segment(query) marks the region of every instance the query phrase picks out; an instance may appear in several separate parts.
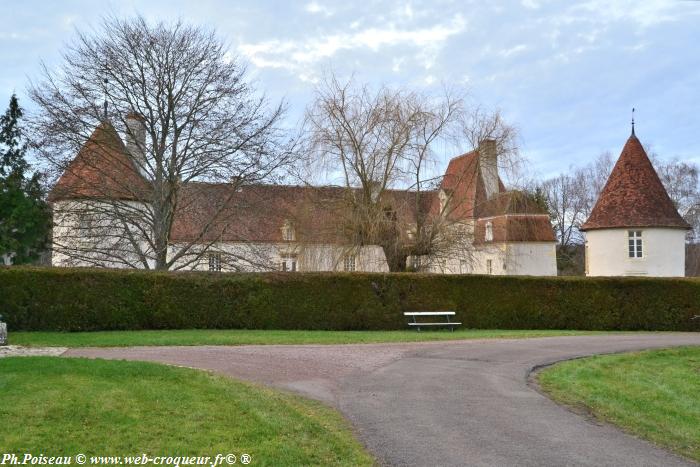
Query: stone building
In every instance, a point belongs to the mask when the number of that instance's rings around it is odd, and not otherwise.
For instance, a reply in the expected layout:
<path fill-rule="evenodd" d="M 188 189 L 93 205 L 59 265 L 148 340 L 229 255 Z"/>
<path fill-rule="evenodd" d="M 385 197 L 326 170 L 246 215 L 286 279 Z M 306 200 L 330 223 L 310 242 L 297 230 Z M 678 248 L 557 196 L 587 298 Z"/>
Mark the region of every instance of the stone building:
<path fill-rule="evenodd" d="M 685 238 L 690 226 L 679 214 L 658 176 L 641 143 L 632 130 L 632 134 L 626 143 L 619 158 L 588 219 L 581 228 L 586 234 L 585 255 L 586 275 L 593 276 L 685 276 Z"/>
<path fill-rule="evenodd" d="M 356 245 L 347 230 L 349 213 L 346 200 L 357 194 L 356 190 L 333 186 L 242 185 L 190 182 L 181 185 L 170 237 L 169 255 L 188 245 L 187 253 L 177 257 L 173 269 L 224 271 L 388 271 L 384 250 L 378 245 Z M 440 220 L 446 227 L 442 235 L 459 238 L 438 254 L 416 255 L 408 258 L 408 267 L 419 271 L 446 273 L 556 275 L 555 238 L 547 214 L 522 193 L 506 190 L 498 174 L 498 159 L 494 141 L 485 141 L 478 149 L 451 160 L 438 189 L 419 193 L 405 190 L 386 190 L 379 201 L 396 225 L 396 233 L 408 245 L 415 236 L 418 219 Z M 130 249 L 148 251 L 146 239 L 132 233 L 125 235 L 122 223 L 112 214 L 118 202 L 122 213 L 131 207 L 146 206 L 154 191 L 148 178 L 137 169 L 136 159 L 144 156 L 135 148 L 144 147 L 129 140 L 125 145 L 112 124 L 105 120 L 97 127 L 61 176 L 49 195 L 54 217 L 52 264 L 56 266 L 153 267 L 153 263 Z M 137 116 L 130 116 L 127 121 L 133 126 L 140 124 Z M 137 230 L 148 231 L 150 225 L 144 221 Z M 143 138 L 138 131 L 129 132 Z"/>

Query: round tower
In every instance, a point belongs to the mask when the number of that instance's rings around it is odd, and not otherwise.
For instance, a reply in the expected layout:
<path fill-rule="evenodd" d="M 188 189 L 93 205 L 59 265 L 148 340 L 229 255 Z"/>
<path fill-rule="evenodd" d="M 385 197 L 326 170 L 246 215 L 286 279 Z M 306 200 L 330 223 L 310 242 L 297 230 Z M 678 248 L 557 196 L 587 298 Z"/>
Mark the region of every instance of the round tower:
<path fill-rule="evenodd" d="M 581 228 L 586 234 L 585 258 L 586 262 L 586 275 L 591 276 L 641 276 L 672 277 L 685 275 L 685 239 L 689 224 L 681 217 L 667 193 L 643 147 L 633 131 L 610 175 L 588 219 Z"/>

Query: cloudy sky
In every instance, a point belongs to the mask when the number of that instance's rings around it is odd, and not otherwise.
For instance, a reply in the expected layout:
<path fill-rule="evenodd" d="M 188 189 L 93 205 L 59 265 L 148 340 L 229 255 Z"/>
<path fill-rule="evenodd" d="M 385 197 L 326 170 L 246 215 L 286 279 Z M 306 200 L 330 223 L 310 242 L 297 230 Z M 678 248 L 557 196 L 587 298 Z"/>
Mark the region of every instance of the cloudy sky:
<path fill-rule="evenodd" d="M 489 108 L 498 109 L 521 131 L 523 154 L 529 159 L 532 175 L 547 176 L 587 162 L 606 149 L 617 155 L 629 133 L 630 110 L 636 106 L 637 135 L 663 157 L 700 160 L 700 0 L 607 0 L 569 1 L 517 0 L 502 2 L 432 0 L 427 2 L 355 1 L 179 1 L 175 0 L 121 1 L 30 1 L 0 0 L 5 19 L 0 26 L 0 101 L 2 108 L 15 90 L 27 107 L 31 107 L 25 96 L 28 79 L 37 76 L 41 59 L 51 66 L 59 63 L 61 48 L 72 39 L 76 30 L 94 27 L 107 12 L 121 16 L 140 14 L 152 20 L 182 19 L 214 28 L 247 64 L 258 86 L 274 99 L 286 99 L 290 106 L 290 121 L 298 119 L 311 96 L 314 84 L 324 71 L 332 69 L 341 74 L 355 73 L 358 81 L 431 88 L 443 85 L 466 87 L 473 98 Z"/>

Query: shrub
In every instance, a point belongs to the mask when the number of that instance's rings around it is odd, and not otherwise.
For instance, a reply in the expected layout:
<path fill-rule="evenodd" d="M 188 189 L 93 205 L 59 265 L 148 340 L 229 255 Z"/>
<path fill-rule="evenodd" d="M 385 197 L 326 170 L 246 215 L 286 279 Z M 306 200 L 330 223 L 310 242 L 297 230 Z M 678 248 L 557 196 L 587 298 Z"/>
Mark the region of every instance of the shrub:
<path fill-rule="evenodd" d="M 464 327 L 510 329 L 647 330 L 700 331 L 700 319 L 690 319 L 700 313 L 700 279 L 514 277 L 463 275 L 335 273 L 267 273 L 263 274 L 179 273 L 115 270 L 0 267 L 0 314 L 4 315 L 11 329 L 72 331 L 208 328 L 363 330 L 382 329 L 404 329 L 407 325 L 401 312 L 409 310 L 454 310 Z"/>

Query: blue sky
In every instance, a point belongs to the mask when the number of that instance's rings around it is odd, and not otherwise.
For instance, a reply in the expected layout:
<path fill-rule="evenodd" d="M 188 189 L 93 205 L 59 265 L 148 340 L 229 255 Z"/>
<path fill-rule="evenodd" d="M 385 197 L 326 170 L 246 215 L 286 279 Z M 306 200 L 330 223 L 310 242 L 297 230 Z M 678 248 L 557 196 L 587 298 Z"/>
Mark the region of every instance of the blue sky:
<path fill-rule="evenodd" d="M 586 163 L 607 149 L 617 155 L 629 134 L 630 110 L 636 106 L 637 135 L 663 157 L 700 161 L 700 1 L 676 0 L 607 0 L 569 1 L 515 0 L 508 2 L 461 1 L 398 2 L 382 1 L 193 1 L 18 1 L 0 0 L 5 19 L 0 26 L 0 105 L 4 108 L 11 92 L 16 91 L 26 107 L 32 107 L 25 97 L 28 78 L 37 77 L 41 59 L 51 66 L 60 61 L 61 47 L 72 39 L 76 28 L 94 27 L 106 12 L 123 16 L 139 13 L 150 19 L 180 19 L 215 28 L 239 57 L 249 64 L 252 79 L 273 99 L 287 98 L 290 106 L 289 120 L 298 120 L 311 97 L 313 86 L 325 70 L 332 69 L 341 74 L 354 72 L 358 81 L 430 88 L 443 85 L 465 87 L 473 98 L 489 108 L 500 108 L 508 120 L 520 129 L 523 155 L 528 158 L 531 175 L 543 177 Z"/>

